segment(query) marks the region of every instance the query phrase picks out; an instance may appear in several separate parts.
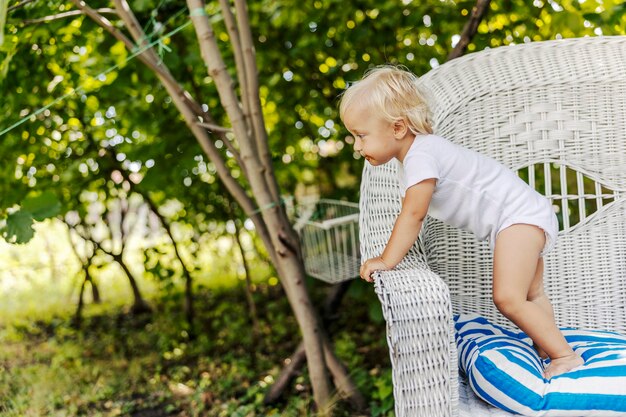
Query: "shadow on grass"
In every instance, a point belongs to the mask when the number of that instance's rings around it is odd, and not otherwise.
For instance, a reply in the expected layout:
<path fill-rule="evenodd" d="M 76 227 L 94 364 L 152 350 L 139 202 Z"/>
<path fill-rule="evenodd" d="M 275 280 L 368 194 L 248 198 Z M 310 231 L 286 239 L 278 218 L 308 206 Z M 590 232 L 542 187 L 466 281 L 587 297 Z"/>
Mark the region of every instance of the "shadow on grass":
<path fill-rule="evenodd" d="M 300 341 L 298 329 L 286 299 L 279 287 L 261 287 L 254 295 L 259 306 L 262 340 L 258 346 L 252 346 L 249 316 L 243 292 L 231 289 L 219 292 L 200 289 L 196 295 L 198 336 L 190 341 L 182 308 L 181 293 L 168 294 L 149 301 L 154 308 L 152 314 L 133 315 L 114 306 L 86 306 L 83 324 L 80 330 L 71 327 L 71 314 L 31 322 L 22 320 L 0 328 L 0 397 L 10 399 L 0 407 L 2 417 L 29 416 L 149 417 L 162 416 L 192 417 L 303 416 L 312 415 L 312 397 L 306 369 L 302 370 L 279 403 L 263 406 L 263 396 L 279 373 L 283 363 Z M 388 391 L 387 375 L 388 359 L 383 325 L 372 312 L 371 296 L 357 289 L 345 301 L 346 307 L 335 323 L 335 344 L 338 354 L 351 371 L 354 380 L 375 408 L 380 410 L 383 401 L 390 401 L 376 393 Z M 340 417 L 352 415 L 347 405 L 340 403 L 335 414 Z M 313 293 L 319 302 L 322 295 Z"/>

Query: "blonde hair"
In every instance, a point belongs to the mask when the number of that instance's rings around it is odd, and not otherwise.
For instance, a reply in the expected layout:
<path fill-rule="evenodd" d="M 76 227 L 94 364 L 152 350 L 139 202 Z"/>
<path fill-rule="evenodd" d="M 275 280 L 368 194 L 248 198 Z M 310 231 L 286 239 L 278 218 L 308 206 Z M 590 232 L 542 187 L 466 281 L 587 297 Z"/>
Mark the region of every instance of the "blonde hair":
<path fill-rule="evenodd" d="M 426 93 L 417 85 L 418 77 L 406 69 L 390 65 L 381 65 L 367 71 L 361 80 L 348 87 L 340 97 L 339 111 L 342 121 L 346 112 L 353 103 L 360 103 L 379 112 L 386 121 L 393 122 L 404 119 L 413 134 L 428 134 L 433 133 L 431 112 L 426 102 Z"/>

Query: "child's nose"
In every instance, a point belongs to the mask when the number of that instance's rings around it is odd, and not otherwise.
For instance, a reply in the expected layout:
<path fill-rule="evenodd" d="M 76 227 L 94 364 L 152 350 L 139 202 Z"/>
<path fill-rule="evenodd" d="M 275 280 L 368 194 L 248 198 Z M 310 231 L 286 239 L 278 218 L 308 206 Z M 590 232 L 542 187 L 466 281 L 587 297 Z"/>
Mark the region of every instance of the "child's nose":
<path fill-rule="evenodd" d="M 359 138 L 355 138 L 354 146 L 353 147 L 356 152 L 360 152 L 362 149 L 362 142 Z"/>

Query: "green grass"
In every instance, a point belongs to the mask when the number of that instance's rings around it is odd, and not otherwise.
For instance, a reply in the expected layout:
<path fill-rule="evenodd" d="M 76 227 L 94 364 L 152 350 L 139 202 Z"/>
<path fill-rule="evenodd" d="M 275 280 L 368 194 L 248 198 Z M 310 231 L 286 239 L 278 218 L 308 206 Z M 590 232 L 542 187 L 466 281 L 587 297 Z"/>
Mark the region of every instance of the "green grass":
<path fill-rule="evenodd" d="M 264 395 L 281 371 L 282 364 L 299 343 L 298 328 L 282 290 L 268 271 L 258 267 L 254 294 L 261 324 L 261 343 L 253 342 L 249 314 L 241 281 L 231 259 L 222 253 L 211 261 L 216 263 L 213 273 L 199 274 L 196 282 L 197 338 L 191 341 L 182 310 L 182 281 L 163 282 L 148 275 L 140 275 L 139 284 L 153 311 L 152 315 L 135 316 L 128 313 L 131 297 L 126 279 L 112 266 L 98 270 L 98 281 L 103 300 L 102 305 L 86 304 L 82 329 L 76 330 L 70 323 L 75 310 L 79 268 L 66 253 L 57 250 L 54 257 L 57 265 L 65 265 L 54 273 L 40 265 L 51 265 L 43 242 L 38 238 L 29 245 L 18 247 L 0 247 L 0 261 L 9 268 L 19 265 L 20 276 L 0 275 L 0 413 L 1 417 L 34 416 L 130 416 L 134 417 L 199 416 L 313 416 L 311 387 L 305 369 L 293 382 L 279 403 L 269 406 L 263 405 Z M 339 320 L 333 324 L 335 349 L 371 406 L 366 415 L 379 416 L 392 415 L 391 381 L 384 330 L 377 301 L 370 285 L 356 281 L 345 298 Z M 345 403 L 338 402 L 335 414 L 340 417 L 355 415 Z M 321 304 L 323 283 L 311 282 L 315 302 Z M 28 270 L 24 265 L 39 265 L 39 269 Z"/>
<path fill-rule="evenodd" d="M 140 416 L 143 410 L 160 410 L 148 415 L 213 416 L 278 416 L 313 415 L 310 388 L 306 373 L 299 376 L 287 393 L 287 399 L 273 407 L 262 406 L 262 400 L 269 386 L 279 374 L 281 361 L 290 354 L 297 344 L 297 327 L 284 300 L 269 303 L 263 307 L 263 343 L 253 350 L 243 297 L 232 292 L 206 292 L 198 298 L 206 300 L 199 322 L 208 323 L 195 341 L 189 340 L 186 332 L 174 330 L 181 328 L 183 319 L 172 306 L 157 304 L 157 312 L 151 316 L 136 317 L 114 310 L 88 309 L 83 331 L 77 331 L 69 326 L 69 317 L 60 317 L 43 322 L 5 326 L 0 337 L 0 397 L 9 400 L 0 406 L 0 413 L 3 417 L 32 416 Z M 338 353 L 347 364 L 356 382 L 371 395 L 374 407 L 379 407 L 389 396 L 380 397 L 380 380 L 389 386 L 387 378 L 379 379 L 387 360 L 380 325 L 368 324 L 357 328 L 343 329 L 334 337 Z M 268 287 L 272 300 L 281 297 L 280 290 Z M 349 410 L 340 404 L 337 415 L 349 415 Z M 257 356 L 256 369 L 251 366 L 251 352 Z M 377 335 L 372 341 L 363 335 Z M 265 296 L 257 294 L 258 302 Z"/>

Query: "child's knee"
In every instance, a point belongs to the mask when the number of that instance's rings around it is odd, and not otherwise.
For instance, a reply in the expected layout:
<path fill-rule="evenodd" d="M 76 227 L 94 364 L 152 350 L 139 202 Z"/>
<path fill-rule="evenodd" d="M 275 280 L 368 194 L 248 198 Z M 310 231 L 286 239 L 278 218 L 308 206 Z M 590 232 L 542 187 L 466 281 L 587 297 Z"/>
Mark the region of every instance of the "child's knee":
<path fill-rule="evenodd" d="M 509 317 L 517 315 L 524 307 L 525 297 L 520 296 L 520 294 L 515 294 L 510 291 L 504 290 L 502 291 L 495 291 L 493 294 L 493 302 L 496 307 L 504 316 Z"/>

